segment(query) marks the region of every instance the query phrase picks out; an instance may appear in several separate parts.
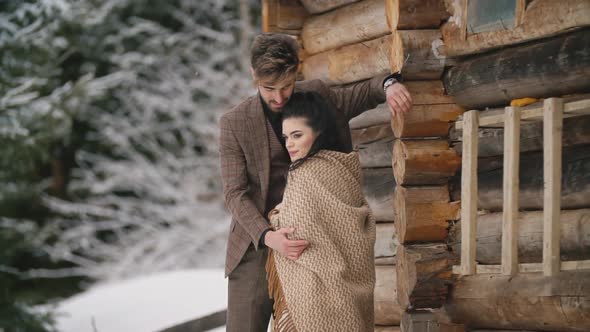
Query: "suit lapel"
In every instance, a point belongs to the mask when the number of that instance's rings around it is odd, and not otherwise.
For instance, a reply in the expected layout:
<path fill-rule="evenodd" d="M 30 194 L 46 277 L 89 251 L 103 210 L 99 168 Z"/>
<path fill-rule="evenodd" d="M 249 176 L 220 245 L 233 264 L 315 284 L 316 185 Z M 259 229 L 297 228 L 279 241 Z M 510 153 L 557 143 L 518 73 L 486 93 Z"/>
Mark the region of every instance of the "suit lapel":
<path fill-rule="evenodd" d="M 258 169 L 258 174 L 260 182 L 263 202 L 266 202 L 268 191 L 270 172 L 270 149 L 266 121 L 259 95 L 257 97 L 253 108 L 249 109 L 249 129 L 253 136 L 252 142 L 254 146 L 252 146 L 254 153 L 256 162 Z"/>

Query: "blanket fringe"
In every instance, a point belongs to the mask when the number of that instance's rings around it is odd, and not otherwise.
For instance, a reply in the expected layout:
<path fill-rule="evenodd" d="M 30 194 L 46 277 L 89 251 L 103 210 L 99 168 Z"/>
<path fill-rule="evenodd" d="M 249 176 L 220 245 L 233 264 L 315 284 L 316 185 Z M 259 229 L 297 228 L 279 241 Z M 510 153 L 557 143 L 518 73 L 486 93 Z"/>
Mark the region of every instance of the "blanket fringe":
<path fill-rule="evenodd" d="M 273 312 L 274 319 L 273 322 L 273 331 L 278 332 L 297 332 L 293 321 L 289 313 L 281 282 L 276 269 L 273 250 L 269 249 L 266 264 L 266 268 L 268 283 L 269 298 L 274 299 Z"/>

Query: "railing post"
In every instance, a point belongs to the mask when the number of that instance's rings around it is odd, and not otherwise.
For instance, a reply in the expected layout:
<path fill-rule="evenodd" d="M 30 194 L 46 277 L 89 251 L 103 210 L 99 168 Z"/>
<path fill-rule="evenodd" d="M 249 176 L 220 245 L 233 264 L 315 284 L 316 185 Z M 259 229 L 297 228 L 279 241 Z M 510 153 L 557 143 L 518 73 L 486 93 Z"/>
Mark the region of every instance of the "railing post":
<path fill-rule="evenodd" d="M 518 203 L 519 180 L 520 134 L 520 109 L 513 107 L 506 107 L 505 112 L 504 143 L 503 204 L 502 245 L 502 258 L 501 265 L 502 274 L 511 276 L 518 273 L 518 255 L 517 244 L 518 234 L 517 226 L 519 202 Z"/>
<path fill-rule="evenodd" d="M 544 275 L 549 276 L 557 274 L 560 270 L 560 214 L 562 151 L 563 109 L 563 100 L 558 98 L 549 98 L 544 101 L 543 120 L 544 166 L 544 206 L 543 221 L 544 225 L 543 244 L 543 269 Z"/>
<path fill-rule="evenodd" d="M 461 206 L 461 239 L 462 243 L 461 250 L 461 275 L 471 275 L 476 273 L 476 260 L 475 262 L 476 251 L 477 202 L 478 197 L 477 176 L 479 112 L 475 110 L 467 111 L 463 116 L 463 143 L 462 153 Z"/>

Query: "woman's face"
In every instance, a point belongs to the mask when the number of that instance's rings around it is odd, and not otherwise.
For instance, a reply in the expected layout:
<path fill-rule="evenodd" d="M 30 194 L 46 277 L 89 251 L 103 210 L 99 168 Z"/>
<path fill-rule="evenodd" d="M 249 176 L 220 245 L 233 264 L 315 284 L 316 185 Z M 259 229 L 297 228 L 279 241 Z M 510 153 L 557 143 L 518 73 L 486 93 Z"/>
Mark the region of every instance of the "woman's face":
<path fill-rule="evenodd" d="M 285 139 L 287 149 L 292 162 L 293 162 L 306 156 L 311 148 L 318 134 L 314 132 L 312 128 L 308 126 L 305 119 L 300 117 L 296 117 L 294 118 L 288 118 L 282 121 L 283 135 Z"/>

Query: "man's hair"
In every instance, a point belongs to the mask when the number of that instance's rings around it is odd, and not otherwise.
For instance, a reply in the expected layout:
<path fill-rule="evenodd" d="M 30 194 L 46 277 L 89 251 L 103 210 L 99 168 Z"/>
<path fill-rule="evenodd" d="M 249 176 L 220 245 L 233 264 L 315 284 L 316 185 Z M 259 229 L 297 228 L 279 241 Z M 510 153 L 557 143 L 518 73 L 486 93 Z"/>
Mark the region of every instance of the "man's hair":
<path fill-rule="evenodd" d="M 254 72 L 255 80 L 262 80 L 272 82 L 280 82 L 291 74 L 296 74 L 299 63 L 298 50 L 299 52 L 299 46 L 294 38 L 284 34 L 274 33 L 266 33 L 257 36 L 253 42 L 251 49 L 251 65 Z"/>
<path fill-rule="evenodd" d="M 302 158 L 295 161 L 290 166 L 291 171 L 297 168 L 307 160 L 311 158 L 322 149 L 335 151 L 344 152 L 343 144 L 342 146 L 337 129 L 337 124 L 334 116 L 321 96 L 315 92 L 295 92 L 282 110 L 283 121 L 290 118 L 303 118 L 307 126 L 311 128 L 314 133 L 318 135 L 312 145 L 307 155 Z"/>

